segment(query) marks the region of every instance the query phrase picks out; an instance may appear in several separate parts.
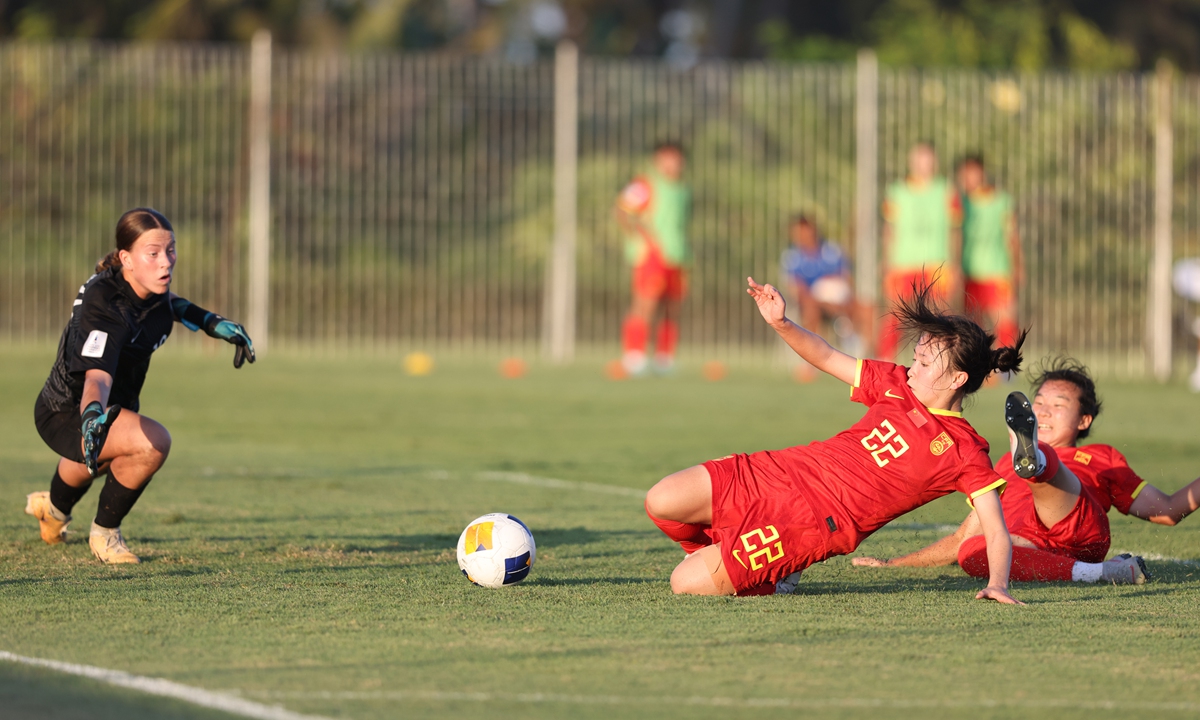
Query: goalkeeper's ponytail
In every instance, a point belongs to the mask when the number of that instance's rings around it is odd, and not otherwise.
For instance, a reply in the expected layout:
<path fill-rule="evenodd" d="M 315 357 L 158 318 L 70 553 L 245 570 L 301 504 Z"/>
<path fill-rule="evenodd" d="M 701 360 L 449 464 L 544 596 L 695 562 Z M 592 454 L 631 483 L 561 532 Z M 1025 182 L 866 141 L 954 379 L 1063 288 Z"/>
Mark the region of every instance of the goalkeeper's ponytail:
<path fill-rule="evenodd" d="M 151 208 L 135 208 L 124 213 L 118 221 L 116 229 L 116 248 L 101 259 L 97 264 L 95 269 L 97 273 L 112 269 L 121 267 L 122 263 L 120 256 L 120 251 L 129 251 L 140 236 L 149 230 L 160 229 L 173 233 L 173 227 L 164 215 Z"/>

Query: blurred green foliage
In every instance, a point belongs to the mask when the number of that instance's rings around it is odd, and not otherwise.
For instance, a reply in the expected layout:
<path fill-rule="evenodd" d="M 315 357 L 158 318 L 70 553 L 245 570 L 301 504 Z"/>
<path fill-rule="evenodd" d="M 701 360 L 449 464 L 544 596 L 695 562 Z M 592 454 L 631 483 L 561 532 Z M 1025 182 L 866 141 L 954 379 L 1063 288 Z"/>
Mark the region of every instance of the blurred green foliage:
<path fill-rule="evenodd" d="M 754 57 L 802 61 L 837 61 L 849 59 L 859 47 L 874 47 L 884 63 L 898 66 L 987 68 L 1029 71 L 1051 68 L 1101 71 L 1151 67 L 1161 56 L 1186 69 L 1200 69 L 1200 3 L 1195 0 L 929 0 L 793 0 L 701 0 L 689 3 L 661 0 L 397 0 L 0 0 L 0 36 L 33 40 L 65 38 L 247 42 L 257 29 L 266 28 L 284 46 L 350 50 L 397 49 L 528 57 L 549 53 L 558 34 L 539 35 L 533 17 L 542 11 L 561 14 L 563 35 L 577 42 L 587 54 L 609 56 L 671 56 L 671 46 L 682 38 L 703 56 Z M 684 38 L 677 29 L 680 12 L 690 18 Z"/>

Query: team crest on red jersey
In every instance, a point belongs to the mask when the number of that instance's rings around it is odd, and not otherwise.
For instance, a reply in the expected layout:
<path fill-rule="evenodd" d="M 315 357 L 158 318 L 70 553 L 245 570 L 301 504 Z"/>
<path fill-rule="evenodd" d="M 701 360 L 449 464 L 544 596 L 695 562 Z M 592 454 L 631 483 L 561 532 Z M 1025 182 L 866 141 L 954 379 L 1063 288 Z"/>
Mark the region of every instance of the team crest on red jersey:
<path fill-rule="evenodd" d="M 946 431 L 944 431 L 931 441 L 930 446 L 930 450 L 933 455 L 939 456 L 945 453 L 954 443 Z"/>
<path fill-rule="evenodd" d="M 1092 456 L 1085 452 L 1077 450 L 1074 456 L 1075 461 L 1084 465 L 1089 465 L 1092 458 Z"/>

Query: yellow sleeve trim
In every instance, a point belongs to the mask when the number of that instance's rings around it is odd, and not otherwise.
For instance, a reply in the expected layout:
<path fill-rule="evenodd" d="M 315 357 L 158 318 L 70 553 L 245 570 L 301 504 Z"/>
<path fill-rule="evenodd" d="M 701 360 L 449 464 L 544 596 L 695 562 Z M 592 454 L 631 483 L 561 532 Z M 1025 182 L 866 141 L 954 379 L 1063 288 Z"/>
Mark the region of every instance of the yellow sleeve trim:
<path fill-rule="evenodd" d="M 1131 500 L 1135 500 L 1145 487 L 1148 483 L 1148 481 L 1143 480 L 1131 494 Z"/>
<path fill-rule="evenodd" d="M 854 379 L 852 387 L 856 388 L 860 387 L 863 362 L 863 358 L 857 358 L 856 361 L 856 367 Z"/>
<path fill-rule="evenodd" d="M 930 408 L 926 408 L 930 414 L 942 416 L 957 417 L 959 418 L 963 417 L 963 413 L 954 411 L 943 410 Z"/>
<path fill-rule="evenodd" d="M 973 500 L 976 498 L 993 490 L 999 490 L 1002 494 L 1003 488 L 1007 485 L 1007 481 L 1001 478 L 989 485 L 970 494 L 965 502 L 974 510 Z"/>

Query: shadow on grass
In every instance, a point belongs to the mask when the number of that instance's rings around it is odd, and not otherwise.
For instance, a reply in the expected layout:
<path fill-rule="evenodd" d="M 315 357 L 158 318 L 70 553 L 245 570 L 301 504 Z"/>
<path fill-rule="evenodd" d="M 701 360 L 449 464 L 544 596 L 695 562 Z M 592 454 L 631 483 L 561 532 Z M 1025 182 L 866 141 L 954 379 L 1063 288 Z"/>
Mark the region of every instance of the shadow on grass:
<path fill-rule="evenodd" d="M 665 582 L 662 578 L 605 577 L 589 578 L 553 578 L 538 577 L 522 582 L 523 586 L 551 587 L 562 586 L 571 586 L 624 585 L 658 583 Z"/>

